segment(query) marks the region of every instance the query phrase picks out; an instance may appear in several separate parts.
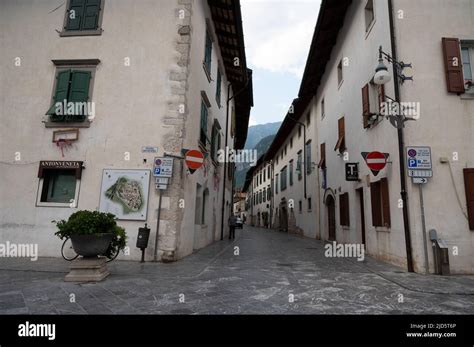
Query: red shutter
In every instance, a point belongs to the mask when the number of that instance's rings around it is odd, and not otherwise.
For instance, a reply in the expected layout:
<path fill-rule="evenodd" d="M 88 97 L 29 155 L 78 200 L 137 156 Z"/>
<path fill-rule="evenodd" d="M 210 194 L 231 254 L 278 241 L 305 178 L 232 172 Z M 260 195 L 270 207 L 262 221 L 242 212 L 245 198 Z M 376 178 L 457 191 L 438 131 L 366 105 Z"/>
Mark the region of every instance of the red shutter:
<path fill-rule="evenodd" d="M 465 90 L 464 85 L 464 80 L 462 68 L 462 63 L 461 56 L 459 39 L 455 38 L 442 38 L 443 53 L 444 57 L 446 79 L 448 92 L 455 93 L 464 93 Z"/>
<path fill-rule="evenodd" d="M 344 151 L 346 149 L 345 142 L 345 119 L 346 118 L 342 117 L 338 120 L 338 128 L 340 143 L 341 141 L 339 148 L 340 152 Z"/>
<path fill-rule="evenodd" d="M 467 168 L 463 170 L 464 174 L 464 181 L 466 197 L 468 217 L 469 223 L 469 229 L 474 231 L 474 168 Z"/>
<path fill-rule="evenodd" d="M 320 168 L 324 169 L 326 168 L 325 157 L 325 143 L 321 143 L 323 144 L 320 144 L 320 157 L 321 155 L 320 161 L 318 165 Z"/>
<path fill-rule="evenodd" d="M 382 212 L 383 220 L 382 225 L 386 227 L 390 227 L 391 225 L 390 207 L 389 196 L 388 182 L 387 178 L 382 178 L 380 182 L 381 197 L 382 203 Z"/>
<path fill-rule="evenodd" d="M 340 210 L 340 225 L 346 226 L 350 226 L 349 211 L 349 197 L 348 193 L 344 193 L 339 196 Z"/>
<path fill-rule="evenodd" d="M 369 93 L 369 86 L 367 83 L 362 89 L 362 98 L 363 118 L 363 124 L 364 128 L 368 128 L 369 126 L 369 122 L 368 124 L 370 114 L 370 110 Z"/>
<path fill-rule="evenodd" d="M 345 225 L 345 203 L 344 194 L 340 194 L 342 195 L 339 195 L 339 211 L 340 217 L 339 215 L 340 221 L 340 225 Z"/>
<path fill-rule="evenodd" d="M 375 226 L 382 226 L 381 206 L 380 193 L 380 182 L 374 182 L 370 184 L 371 198 L 372 220 L 372 225 Z"/>

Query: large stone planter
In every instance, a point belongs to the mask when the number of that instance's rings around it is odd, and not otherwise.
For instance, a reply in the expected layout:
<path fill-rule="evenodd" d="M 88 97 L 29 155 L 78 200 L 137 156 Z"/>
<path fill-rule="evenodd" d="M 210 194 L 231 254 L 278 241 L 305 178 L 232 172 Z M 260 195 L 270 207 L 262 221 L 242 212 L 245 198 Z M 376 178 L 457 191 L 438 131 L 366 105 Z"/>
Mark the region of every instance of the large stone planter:
<path fill-rule="evenodd" d="M 93 258 L 102 255 L 106 252 L 112 241 L 114 236 L 112 233 L 100 233 L 102 234 L 80 235 L 71 235 L 71 241 L 75 252 L 85 258 Z"/>
<path fill-rule="evenodd" d="M 67 282 L 77 282 L 81 283 L 88 282 L 98 282 L 103 280 L 110 274 L 107 268 L 106 263 L 106 257 L 98 257 L 82 258 L 82 257 L 77 260 L 71 262 L 70 268 L 70 272 L 66 275 L 64 280 Z"/>

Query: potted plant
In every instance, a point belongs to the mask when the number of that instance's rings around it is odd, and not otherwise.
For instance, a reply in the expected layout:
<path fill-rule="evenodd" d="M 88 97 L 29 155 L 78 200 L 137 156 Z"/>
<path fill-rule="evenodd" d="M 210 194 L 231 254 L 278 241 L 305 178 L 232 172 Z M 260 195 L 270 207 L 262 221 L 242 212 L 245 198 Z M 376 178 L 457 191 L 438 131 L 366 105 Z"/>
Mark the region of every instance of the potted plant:
<path fill-rule="evenodd" d="M 111 259 L 120 251 L 124 249 L 126 245 L 126 236 L 125 229 L 117 225 L 114 214 L 95 211 L 80 210 L 74 213 L 67 220 L 53 221 L 59 230 L 54 234 L 61 239 L 70 238 L 75 252 L 84 257 L 96 257 L 102 255 Z"/>

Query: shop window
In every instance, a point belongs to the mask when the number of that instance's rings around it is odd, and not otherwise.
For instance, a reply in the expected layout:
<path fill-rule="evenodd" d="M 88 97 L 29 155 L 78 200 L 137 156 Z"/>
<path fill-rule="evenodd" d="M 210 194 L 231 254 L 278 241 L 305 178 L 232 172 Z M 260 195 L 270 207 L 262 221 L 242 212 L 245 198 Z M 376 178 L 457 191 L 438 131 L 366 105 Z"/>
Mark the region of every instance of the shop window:
<path fill-rule="evenodd" d="M 36 206 L 55 207 L 75 207 L 77 206 L 82 167 L 82 162 L 78 162 L 58 161 L 54 162 L 50 161 L 41 161 L 38 175 L 39 179 L 39 186 Z"/>

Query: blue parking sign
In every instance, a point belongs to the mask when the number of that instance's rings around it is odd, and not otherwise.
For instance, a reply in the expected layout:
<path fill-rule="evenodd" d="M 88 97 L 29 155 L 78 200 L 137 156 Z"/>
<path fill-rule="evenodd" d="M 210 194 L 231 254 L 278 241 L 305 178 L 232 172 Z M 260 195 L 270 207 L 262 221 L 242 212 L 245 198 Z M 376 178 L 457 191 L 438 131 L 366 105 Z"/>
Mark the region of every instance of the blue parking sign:
<path fill-rule="evenodd" d="M 411 168 L 416 168 L 417 166 L 417 160 L 414 158 L 410 158 L 408 161 L 408 167 Z"/>
<path fill-rule="evenodd" d="M 154 175 L 159 175 L 161 170 L 161 168 L 159 167 L 155 167 L 154 170 Z"/>

